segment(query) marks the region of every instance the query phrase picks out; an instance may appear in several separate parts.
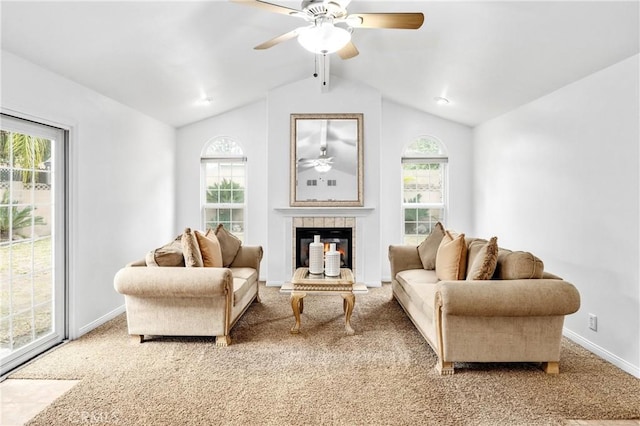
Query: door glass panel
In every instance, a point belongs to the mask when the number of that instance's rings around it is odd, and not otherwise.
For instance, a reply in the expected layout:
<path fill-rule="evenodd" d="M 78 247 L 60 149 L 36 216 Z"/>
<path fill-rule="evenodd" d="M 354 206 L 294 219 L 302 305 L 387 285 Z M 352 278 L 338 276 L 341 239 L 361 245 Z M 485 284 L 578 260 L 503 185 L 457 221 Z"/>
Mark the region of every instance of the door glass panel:
<path fill-rule="evenodd" d="M 23 361 L 38 354 L 33 350 L 42 351 L 63 339 L 65 311 L 64 294 L 65 289 L 64 256 L 64 178 L 63 167 L 65 135 L 62 130 L 2 115 L 0 125 L 0 306 L 0 353 L 3 373 L 18 365 Z M 54 178 L 61 183 L 59 187 L 53 185 Z"/>

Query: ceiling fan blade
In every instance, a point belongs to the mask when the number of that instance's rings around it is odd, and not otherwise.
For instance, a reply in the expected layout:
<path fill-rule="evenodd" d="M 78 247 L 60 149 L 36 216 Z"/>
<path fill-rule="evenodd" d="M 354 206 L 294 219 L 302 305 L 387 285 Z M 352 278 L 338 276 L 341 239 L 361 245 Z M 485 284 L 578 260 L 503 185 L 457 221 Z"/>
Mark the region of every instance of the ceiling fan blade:
<path fill-rule="evenodd" d="M 262 50 L 267 49 L 275 45 L 289 40 L 298 36 L 299 29 L 295 29 L 291 31 L 281 35 L 262 43 L 262 44 L 255 46 L 254 49 L 258 50 Z"/>
<path fill-rule="evenodd" d="M 337 52 L 341 59 L 345 60 L 348 59 L 352 58 L 358 55 L 360 53 L 359 52 L 355 45 L 351 42 L 350 42 Z"/>
<path fill-rule="evenodd" d="M 229 0 L 232 2 L 254 7 L 262 9 L 268 11 L 288 15 L 295 15 L 299 13 L 303 13 L 302 11 L 270 3 L 265 1 L 259 0 Z"/>
<path fill-rule="evenodd" d="M 348 24 L 355 28 L 385 28 L 408 29 L 417 29 L 421 27 L 424 21 L 424 13 L 358 13 L 349 15 L 347 19 Z"/>

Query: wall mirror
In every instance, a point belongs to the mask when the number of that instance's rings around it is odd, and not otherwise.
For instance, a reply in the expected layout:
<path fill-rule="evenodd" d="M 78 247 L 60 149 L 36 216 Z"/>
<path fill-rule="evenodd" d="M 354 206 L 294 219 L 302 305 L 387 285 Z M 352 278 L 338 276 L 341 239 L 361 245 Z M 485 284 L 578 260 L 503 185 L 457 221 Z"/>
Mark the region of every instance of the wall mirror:
<path fill-rule="evenodd" d="M 320 207 L 363 206 L 363 113 L 352 114 L 291 114 L 291 151 L 290 206 Z"/>

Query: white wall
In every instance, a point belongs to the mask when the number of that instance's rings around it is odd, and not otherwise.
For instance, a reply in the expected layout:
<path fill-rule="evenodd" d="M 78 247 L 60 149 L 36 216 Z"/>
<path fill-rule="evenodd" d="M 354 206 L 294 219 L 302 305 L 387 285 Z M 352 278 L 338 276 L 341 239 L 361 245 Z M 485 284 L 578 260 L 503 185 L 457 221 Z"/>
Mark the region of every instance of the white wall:
<path fill-rule="evenodd" d="M 448 173 L 448 210 L 445 226 L 473 236 L 471 199 L 472 187 L 472 130 L 467 126 L 456 123 L 388 101 L 383 101 L 382 139 L 380 161 L 380 199 L 384 201 L 380 202 L 381 218 L 381 251 L 383 271 L 382 280 L 391 281 L 387 249 L 390 244 L 402 244 L 402 211 L 399 207 L 402 201 L 400 160 L 404 149 L 419 136 L 428 135 L 436 137 L 445 145 L 449 156 Z"/>
<path fill-rule="evenodd" d="M 378 249 L 380 245 L 379 187 L 380 183 L 378 170 L 380 145 L 381 97 L 378 91 L 370 87 L 331 76 L 329 92 L 321 93 L 319 78 L 309 78 L 270 91 L 267 99 L 268 121 L 268 213 L 268 261 L 269 281 L 278 284 L 290 279 L 292 271 L 291 266 L 291 220 L 273 209 L 289 207 L 290 157 L 290 114 L 295 113 L 363 113 L 364 187 L 364 206 L 374 210 L 357 220 L 358 224 L 356 229 L 358 244 L 356 255 L 356 279 L 371 285 L 380 285 L 380 259 Z M 325 216 L 324 212 L 318 212 L 317 216 Z"/>
<path fill-rule="evenodd" d="M 390 280 L 387 245 L 400 243 L 402 238 L 402 219 L 398 204 L 401 200 L 400 185 L 400 160 L 403 148 L 417 136 L 428 134 L 440 138 L 446 145 L 450 155 L 450 213 L 448 223 L 457 229 L 471 230 L 471 128 L 383 100 L 378 90 L 332 76 L 330 90 L 322 94 L 318 79 L 309 78 L 270 91 L 266 100 L 180 128 L 177 133 L 177 190 L 176 233 L 186 226 L 200 227 L 199 196 L 199 156 L 204 143 L 216 136 L 231 136 L 242 145 L 249 162 L 247 244 L 260 244 L 266 249 L 261 269 L 261 279 L 276 285 L 291 278 L 291 215 L 277 209 L 289 208 L 290 138 L 290 113 L 364 113 L 364 198 L 366 211 L 356 218 L 358 238 L 357 260 L 362 263 L 356 270 L 358 280 L 373 285 L 380 285 L 380 280 Z M 324 217 L 327 210 L 306 209 Z"/>
<path fill-rule="evenodd" d="M 266 105 L 264 100 L 256 103 L 177 129 L 177 148 L 176 159 L 177 169 L 176 220 L 175 229 L 178 234 L 186 227 L 201 229 L 202 223 L 200 208 L 200 158 L 202 150 L 206 143 L 215 137 L 224 136 L 233 138 L 242 148 L 247 159 L 247 215 L 244 244 L 265 246 L 267 238 L 266 223 L 267 188 L 266 184 L 267 166 L 267 148 Z M 261 275 L 264 276 L 265 271 L 261 269 Z"/>
<path fill-rule="evenodd" d="M 640 377 L 640 339 L 639 164 L 639 56 L 636 55 L 477 127 L 474 132 L 474 203 L 476 226 L 479 235 L 487 237 L 497 234 L 499 244 L 508 248 L 531 251 L 545 261 L 545 268 L 574 283 L 581 293 L 581 309 L 565 321 L 568 336 L 629 372 Z M 598 316 L 598 332 L 588 330 L 588 313 Z"/>
<path fill-rule="evenodd" d="M 113 278 L 118 269 L 130 261 L 142 258 L 149 249 L 163 244 L 173 236 L 174 212 L 174 173 L 175 133 L 173 128 L 7 52 L 2 51 L 1 86 L 2 92 L 1 105 L 4 112 L 25 116 L 69 129 L 70 139 L 70 275 L 70 336 L 74 338 L 90 330 L 123 310 L 123 297 L 114 291 Z"/>

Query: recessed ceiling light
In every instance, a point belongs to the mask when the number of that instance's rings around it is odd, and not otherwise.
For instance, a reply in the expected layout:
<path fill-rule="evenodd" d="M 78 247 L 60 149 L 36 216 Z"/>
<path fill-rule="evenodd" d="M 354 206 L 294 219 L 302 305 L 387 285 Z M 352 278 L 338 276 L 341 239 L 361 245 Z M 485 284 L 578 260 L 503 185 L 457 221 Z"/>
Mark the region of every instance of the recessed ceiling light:
<path fill-rule="evenodd" d="M 446 105 L 450 103 L 450 102 L 447 98 L 441 97 L 435 97 L 434 99 L 438 105 Z"/>

